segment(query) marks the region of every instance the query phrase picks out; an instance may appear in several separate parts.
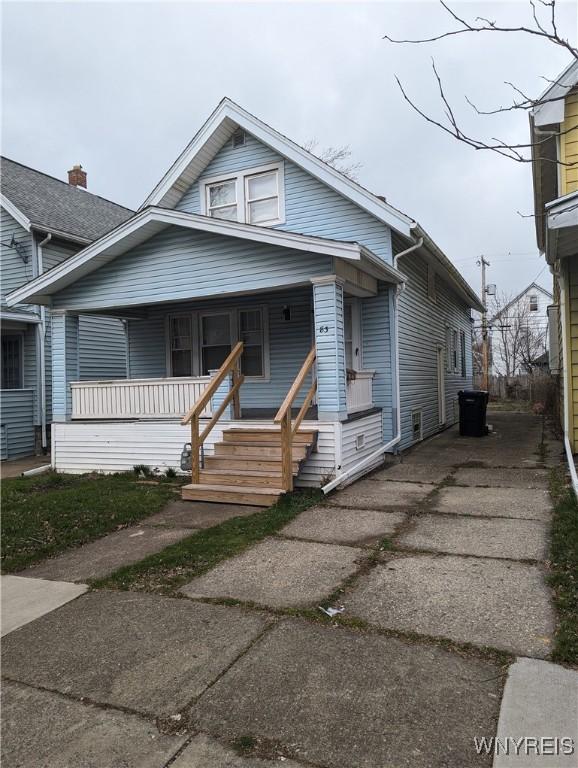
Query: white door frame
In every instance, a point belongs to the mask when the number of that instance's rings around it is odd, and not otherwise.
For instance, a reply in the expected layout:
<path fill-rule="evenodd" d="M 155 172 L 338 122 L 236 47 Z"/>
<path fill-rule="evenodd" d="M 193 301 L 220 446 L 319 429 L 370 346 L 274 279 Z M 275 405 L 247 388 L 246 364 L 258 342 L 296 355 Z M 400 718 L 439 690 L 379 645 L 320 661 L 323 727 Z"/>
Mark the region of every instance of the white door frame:
<path fill-rule="evenodd" d="M 437 368 L 437 384 L 438 406 L 438 422 L 440 426 L 446 424 L 446 409 L 445 386 L 445 376 L 446 370 L 443 346 L 438 345 L 436 350 Z"/>

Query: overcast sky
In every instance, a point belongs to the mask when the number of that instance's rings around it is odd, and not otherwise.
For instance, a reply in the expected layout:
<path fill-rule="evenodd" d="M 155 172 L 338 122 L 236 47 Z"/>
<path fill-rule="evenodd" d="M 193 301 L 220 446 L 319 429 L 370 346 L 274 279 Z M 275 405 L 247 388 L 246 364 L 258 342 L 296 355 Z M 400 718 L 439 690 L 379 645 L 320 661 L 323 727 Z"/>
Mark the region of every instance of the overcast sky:
<path fill-rule="evenodd" d="M 427 36 L 453 27 L 436 2 L 277 3 L 123 2 L 3 2 L 2 36 L 2 154 L 65 180 L 67 169 L 79 161 L 87 171 L 89 190 L 135 209 L 140 204 L 223 96 L 227 95 L 300 144 L 315 137 L 321 146 L 347 144 L 360 164 L 359 181 L 419 221 L 477 290 L 480 280 L 475 258 L 484 253 L 492 264 L 487 277 L 502 290 L 519 291 L 535 278 L 548 288 L 551 280 L 536 249 L 532 219 L 518 216 L 532 213 L 531 168 L 465 147 L 426 123 L 405 104 L 393 78 L 397 72 L 412 96 L 428 111 L 441 115 L 431 71 L 432 54 L 465 127 L 482 135 L 524 142 L 528 134 L 527 115 L 514 112 L 497 120 L 476 118 L 464 101 L 464 93 L 487 109 L 511 99 L 511 90 L 502 83 L 508 79 L 530 94 L 539 94 L 546 86 L 541 76 L 553 78 L 570 62 L 565 52 L 541 41 L 518 35 L 476 35 L 457 37 L 426 46 L 395 46 L 381 39 L 385 33 L 400 37 Z M 521 2 L 458 2 L 453 5 L 470 18 L 481 15 L 509 24 L 530 23 L 529 5 Z M 577 3 L 558 2 L 558 22 L 561 32 L 576 41 Z"/>

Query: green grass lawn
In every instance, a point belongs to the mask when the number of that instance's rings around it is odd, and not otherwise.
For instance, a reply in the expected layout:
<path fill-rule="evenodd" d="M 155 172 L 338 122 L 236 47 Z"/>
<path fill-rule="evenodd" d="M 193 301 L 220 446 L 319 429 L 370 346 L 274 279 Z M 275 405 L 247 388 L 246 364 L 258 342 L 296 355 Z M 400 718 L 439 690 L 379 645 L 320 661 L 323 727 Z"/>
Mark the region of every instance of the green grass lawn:
<path fill-rule="evenodd" d="M 65 475 L 51 472 L 27 478 L 3 479 L 1 492 L 2 506 L 2 572 L 18 571 L 42 559 L 87 542 L 136 522 L 162 509 L 168 501 L 175 498 L 175 489 L 165 483 L 151 484 L 138 484 L 133 474 L 101 475 Z"/>
<path fill-rule="evenodd" d="M 220 562 L 241 552 L 249 546 L 278 531 L 305 509 L 319 502 L 324 497 L 320 490 L 303 490 L 282 496 L 277 503 L 250 516 L 233 518 L 211 528 L 199 532 L 137 563 L 123 567 L 107 577 L 91 582 L 93 587 L 115 589 L 152 591 L 170 595 L 181 586 Z"/>
<path fill-rule="evenodd" d="M 555 504 L 553 517 L 550 554 L 551 568 L 549 582 L 554 592 L 554 600 L 558 615 L 558 623 L 552 657 L 554 661 L 573 664 L 578 664 L 578 504 L 572 491 L 565 486 L 563 469 L 558 468 L 552 471 L 551 492 Z"/>

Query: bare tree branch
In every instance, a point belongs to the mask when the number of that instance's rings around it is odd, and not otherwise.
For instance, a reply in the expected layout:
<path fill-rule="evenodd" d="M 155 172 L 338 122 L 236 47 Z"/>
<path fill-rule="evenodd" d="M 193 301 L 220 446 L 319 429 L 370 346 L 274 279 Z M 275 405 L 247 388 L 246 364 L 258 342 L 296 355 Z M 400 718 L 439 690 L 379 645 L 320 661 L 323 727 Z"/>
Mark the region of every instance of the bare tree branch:
<path fill-rule="evenodd" d="M 331 146 L 321 149 L 319 148 L 317 139 L 314 138 L 307 141 L 303 146 L 305 150 L 313 154 L 324 162 L 333 167 L 341 173 L 350 178 L 356 180 L 358 175 L 358 171 L 362 168 L 361 162 L 351 162 L 352 152 L 349 145 L 336 146 L 336 147 Z"/>
<path fill-rule="evenodd" d="M 435 42 L 446 38 L 464 34 L 486 32 L 517 33 L 535 36 L 565 49 L 578 61 L 578 49 L 572 46 L 569 41 L 560 35 L 556 21 L 556 0 L 529 0 L 535 26 L 501 26 L 495 21 L 479 16 L 472 23 L 465 19 L 450 7 L 445 0 L 439 0 L 440 4 L 447 14 L 459 25 L 458 29 L 452 30 L 430 37 L 418 39 L 397 39 L 385 34 L 384 39 L 396 44 L 418 44 Z M 396 74 L 396 81 L 405 100 L 422 118 L 459 141 L 477 150 L 487 150 L 519 163 L 527 163 L 532 162 L 531 150 L 536 150 L 557 136 L 562 136 L 569 132 L 578 130 L 575 126 L 561 131 L 544 133 L 542 138 L 534 136 L 531 141 L 522 143 L 512 143 L 493 137 L 488 141 L 468 135 L 461 127 L 454 110 L 445 92 L 442 80 L 433 60 L 432 66 L 446 123 L 438 120 L 425 112 L 410 98 L 399 77 Z M 509 106 L 501 106 L 491 109 L 481 109 L 466 95 L 465 100 L 479 116 L 492 116 L 517 111 L 528 112 L 544 104 L 563 100 L 567 94 L 534 99 L 510 81 L 504 81 L 517 95 Z M 543 157 L 544 161 L 571 167 L 577 166 L 577 162 L 563 162 L 555 158 Z M 542 7 L 549 10 L 548 24 L 541 20 L 537 8 L 537 2 Z M 564 85 L 560 78 L 554 81 L 543 78 L 552 85 Z"/>

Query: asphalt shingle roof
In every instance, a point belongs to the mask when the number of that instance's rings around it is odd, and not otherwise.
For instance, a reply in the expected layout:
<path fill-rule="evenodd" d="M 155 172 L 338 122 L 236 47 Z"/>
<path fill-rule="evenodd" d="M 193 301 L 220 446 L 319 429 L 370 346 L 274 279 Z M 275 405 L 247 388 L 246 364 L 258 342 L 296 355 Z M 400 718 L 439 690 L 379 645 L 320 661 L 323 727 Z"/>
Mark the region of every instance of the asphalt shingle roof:
<path fill-rule="evenodd" d="M 89 192 L 77 188 L 67 183 L 4 157 L 0 157 L 0 186 L 3 195 L 29 219 L 31 223 L 39 228 L 45 228 L 75 237 L 94 241 L 133 216 L 133 211 Z"/>

